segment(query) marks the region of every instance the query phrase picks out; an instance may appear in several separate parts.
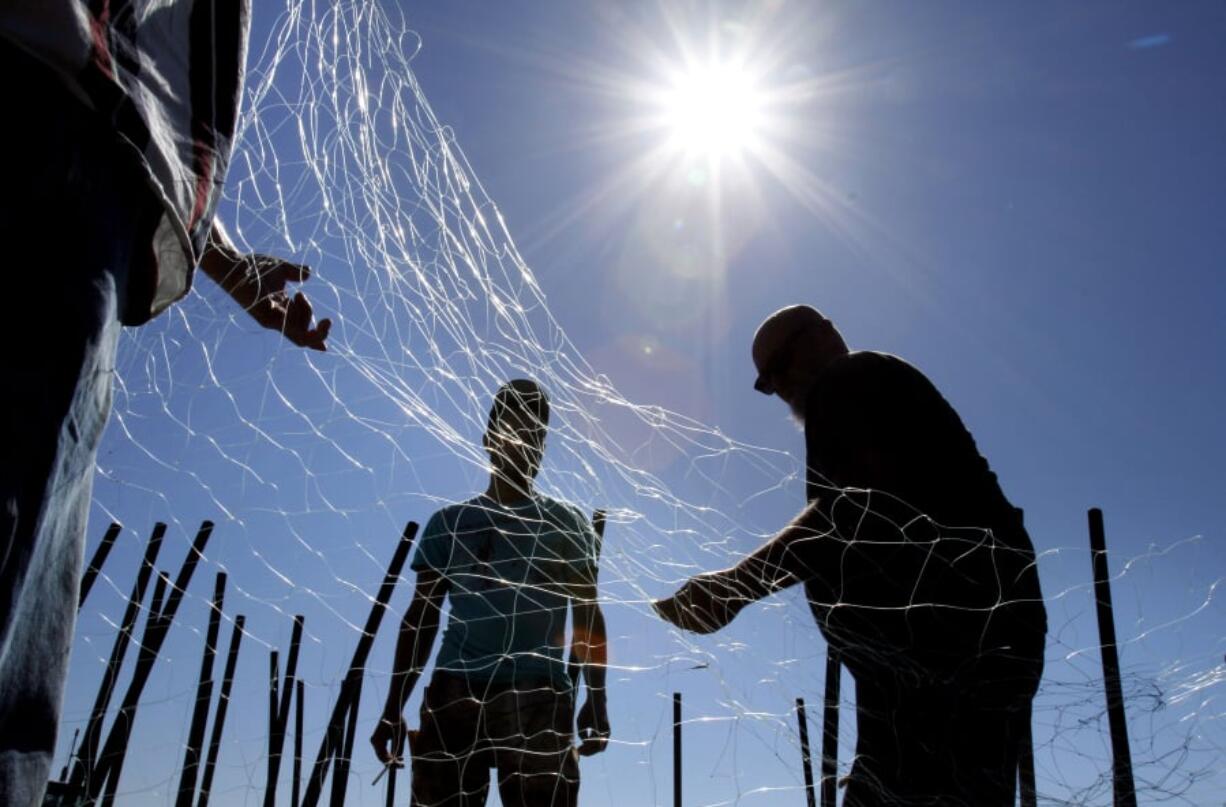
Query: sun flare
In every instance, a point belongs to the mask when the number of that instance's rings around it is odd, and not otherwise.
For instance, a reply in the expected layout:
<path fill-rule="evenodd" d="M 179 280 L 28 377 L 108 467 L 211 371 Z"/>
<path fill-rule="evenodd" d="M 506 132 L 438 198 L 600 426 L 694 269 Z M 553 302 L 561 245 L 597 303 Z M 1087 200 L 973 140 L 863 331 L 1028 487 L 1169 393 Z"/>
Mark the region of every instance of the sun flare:
<path fill-rule="evenodd" d="M 753 148 L 762 124 L 762 92 L 748 71 L 741 66 L 730 64 L 713 64 L 693 67 L 677 75 L 661 99 L 666 126 L 673 145 L 690 155 L 714 158 L 738 155 Z"/>

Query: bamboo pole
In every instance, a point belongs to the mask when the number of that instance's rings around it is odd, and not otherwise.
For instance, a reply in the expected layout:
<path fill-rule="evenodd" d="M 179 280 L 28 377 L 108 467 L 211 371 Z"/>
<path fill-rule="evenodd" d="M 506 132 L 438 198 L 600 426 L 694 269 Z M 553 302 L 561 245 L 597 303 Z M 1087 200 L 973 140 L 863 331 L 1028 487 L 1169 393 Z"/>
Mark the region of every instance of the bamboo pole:
<path fill-rule="evenodd" d="M 216 578 L 197 690 L 196 702 L 190 727 L 181 778 L 175 807 L 190 807 L 194 802 L 204 736 L 212 699 L 214 665 L 227 575 L 219 571 Z"/>
<path fill-rule="evenodd" d="M 341 748 L 344 739 L 342 723 L 347 717 L 353 695 L 351 680 L 361 676 L 377 631 L 418 529 L 418 523 L 410 521 L 406 526 L 394 553 L 361 635 L 339 696 L 335 704 L 310 776 L 308 785 L 301 804 L 305 807 L 316 807 L 320 797 L 324 780 L 334 757 Z"/>
<path fill-rule="evenodd" d="M 133 632 L 150 578 L 154 572 L 156 561 L 167 526 L 159 521 L 154 527 L 146 545 L 145 552 L 113 645 L 77 755 L 70 783 L 74 789 L 83 787 L 95 764 L 101 740 L 102 727 Z"/>
<path fill-rule="evenodd" d="M 385 807 L 395 807 L 396 786 L 397 778 L 397 765 L 393 764 L 388 766 Z"/>
<path fill-rule="evenodd" d="M 796 703 L 801 755 L 806 795 L 808 807 L 816 807 L 816 798 L 809 741 L 807 719 L 804 698 L 797 698 Z"/>
<path fill-rule="evenodd" d="M 673 801 L 674 807 L 681 807 L 682 803 L 682 726 L 681 693 L 674 691 L 673 696 Z"/>
<path fill-rule="evenodd" d="M 229 646 L 216 715 L 211 733 L 209 749 L 204 768 L 197 807 L 207 807 L 212 784 L 213 775 L 219 751 L 221 737 L 229 702 L 231 689 L 245 624 L 245 615 L 236 615 Z"/>
<path fill-rule="evenodd" d="M 821 807 L 835 807 L 837 798 L 837 761 L 839 726 L 839 710 L 841 675 L 841 662 L 837 651 L 828 647 L 827 656 L 823 716 L 822 759 L 821 764 Z"/>
<path fill-rule="evenodd" d="M 275 649 L 270 651 L 268 720 L 269 729 L 268 734 L 269 747 L 268 752 L 268 768 L 266 779 L 264 803 L 265 807 L 272 807 L 275 803 L 275 794 L 277 783 L 276 773 L 279 767 L 279 755 L 275 754 L 278 719 L 278 709 L 280 678 L 278 658 L 280 654 Z"/>
<path fill-rule="evenodd" d="M 108 528 L 84 572 L 81 580 L 79 593 L 78 610 L 82 607 L 97 577 L 122 529 L 121 525 L 113 521 Z"/>
<path fill-rule="evenodd" d="M 96 799 L 105 780 L 109 781 L 104 807 L 112 803 L 125 758 L 140 697 L 174 618 L 213 529 L 212 522 L 204 520 L 172 586 L 164 572 L 156 585 L 145 633 L 142 639 L 134 672 L 117 717 L 112 727 L 94 770 L 88 778 L 87 797 Z M 165 606 L 162 606 L 162 595 L 169 586 Z"/>
<path fill-rule="evenodd" d="M 1088 514 L 1097 613 L 1110 735 L 1113 753 L 1113 779 L 1114 801 L 1116 807 L 1136 807 L 1137 803 L 1127 731 L 1109 576 L 1102 510 L 1093 507 Z"/>
<path fill-rule="evenodd" d="M 344 807 L 348 781 L 348 776 L 357 729 L 358 706 L 360 699 L 362 684 L 362 675 L 356 675 L 353 679 L 352 690 L 349 697 L 349 706 L 345 732 L 342 744 L 342 751 L 337 757 L 332 780 L 330 807 Z"/>
<path fill-rule="evenodd" d="M 133 689 L 130 685 L 101 752 L 98 763 L 87 780 L 87 791 L 91 801 L 95 799 L 99 790 L 105 785 L 102 801 L 103 807 L 112 807 L 117 790 L 118 776 L 126 750 L 134 713 L 128 712 L 129 696 Z M 167 572 L 159 572 L 155 585 L 138 654 L 136 671 L 139 672 L 148 653 L 147 649 L 155 633 L 158 615 L 161 611 L 166 589 L 170 584 Z M 114 743 L 117 737 L 121 739 Z"/>
<path fill-rule="evenodd" d="M 297 807 L 300 803 L 300 787 L 303 751 L 304 713 L 304 682 L 300 678 L 296 682 L 294 754 L 293 765 L 293 776 L 291 800 L 291 807 Z"/>
<path fill-rule="evenodd" d="M 269 755 L 264 806 L 275 807 L 276 792 L 292 697 L 295 688 L 294 683 L 304 621 L 303 615 L 295 615 L 294 620 L 284 682 L 279 683 L 277 670 L 274 665 L 271 689 Z"/>

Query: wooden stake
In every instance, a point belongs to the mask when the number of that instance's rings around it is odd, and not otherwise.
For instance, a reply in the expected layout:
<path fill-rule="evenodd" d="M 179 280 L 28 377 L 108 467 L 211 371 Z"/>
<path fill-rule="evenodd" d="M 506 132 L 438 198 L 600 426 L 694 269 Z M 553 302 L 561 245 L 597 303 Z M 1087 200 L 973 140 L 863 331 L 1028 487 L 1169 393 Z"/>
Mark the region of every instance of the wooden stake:
<path fill-rule="evenodd" d="M 674 807 L 681 807 L 682 803 L 682 726 L 681 693 L 673 692 L 673 801 Z"/>
<path fill-rule="evenodd" d="M 77 756 L 70 783 L 75 788 L 81 788 L 94 767 L 101 740 L 102 727 L 132 635 L 149 580 L 153 573 L 166 527 L 165 523 L 157 522 L 154 527 L 146 546 L 144 555 L 112 648 Z"/>
<path fill-rule="evenodd" d="M 294 755 L 293 765 L 292 800 L 291 807 L 298 807 L 300 800 L 300 788 L 303 748 L 304 716 L 304 682 L 299 678 L 296 683 Z"/>
<path fill-rule="evenodd" d="M 270 714 L 269 762 L 264 807 L 275 807 L 275 796 L 285 736 L 287 731 L 291 701 L 295 687 L 294 683 L 304 620 L 303 615 L 296 615 L 294 620 L 284 683 L 279 685 L 277 672 L 274 666 L 271 690 Z M 278 704 L 278 690 L 280 695 Z"/>
<path fill-rule="evenodd" d="M 229 702 L 232 684 L 245 623 L 245 615 L 237 615 L 234 622 L 216 715 L 211 733 L 209 749 L 205 765 L 197 807 L 207 807 L 224 724 Z"/>
<path fill-rule="evenodd" d="M 796 701 L 801 755 L 806 794 L 808 807 L 816 807 L 816 795 L 815 791 L 809 741 L 807 720 L 804 699 L 797 697 Z"/>
<path fill-rule="evenodd" d="M 140 697 L 193 574 L 213 529 L 212 521 L 204 521 L 201 526 L 173 585 L 169 587 L 164 609 L 162 605 L 162 596 L 168 586 L 168 578 L 164 573 L 159 576 L 132 679 L 94 771 L 89 775 L 86 793 L 90 799 L 96 799 L 104 783 L 109 781 L 102 805 L 108 807 L 112 803 L 124 762 Z"/>
<path fill-rule="evenodd" d="M 1088 514 L 1095 592 L 1110 735 L 1113 753 L 1113 779 L 1115 807 L 1136 807 L 1137 803 L 1128 738 L 1112 604 L 1102 511 L 1093 507 Z"/>
<path fill-rule="evenodd" d="M 189 731 L 182 774 L 175 807 L 191 807 L 194 801 L 204 735 L 211 703 L 213 686 L 213 670 L 223 605 L 226 576 L 224 572 L 216 574 L 215 585 L 199 679 L 195 707 Z"/>
<path fill-rule="evenodd" d="M 120 523 L 112 522 L 104 535 L 84 573 L 80 584 L 78 610 L 82 607 L 101 568 L 104 564 L 114 544 L 122 529 Z"/>
<path fill-rule="evenodd" d="M 841 675 L 841 662 L 837 651 L 828 647 L 827 656 L 823 716 L 822 760 L 821 767 L 821 807 L 835 807 L 837 798 L 837 763 L 839 724 L 839 710 Z"/>
<path fill-rule="evenodd" d="M 362 677 L 369 653 L 383 616 L 418 529 L 418 523 L 409 521 L 397 546 L 358 643 L 319 749 L 302 802 L 303 807 L 317 807 L 323 784 L 334 757 L 343 748 L 344 736 L 343 724 L 348 717 L 350 707 L 356 709 L 357 688 L 354 682 Z"/>

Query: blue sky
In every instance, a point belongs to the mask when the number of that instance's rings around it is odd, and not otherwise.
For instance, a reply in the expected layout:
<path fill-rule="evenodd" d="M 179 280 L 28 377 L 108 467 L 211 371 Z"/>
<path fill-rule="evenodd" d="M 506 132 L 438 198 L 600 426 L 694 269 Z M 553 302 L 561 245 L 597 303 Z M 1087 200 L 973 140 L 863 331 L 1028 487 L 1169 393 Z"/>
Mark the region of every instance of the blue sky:
<path fill-rule="evenodd" d="M 207 516 L 220 526 L 148 692 L 132 748 L 182 747 L 212 572 L 232 575 L 226 614 L 246 613 L 251 637 L 245 643 L 219 778 L 231 804 L 263 797 L 263 680 L 270 645 L 285 647 L 291 613 L 304 613 L 311 750 L 402 522 L 484 486 L 480 452 L 474 451 L 492 388 L 508 373 L 538 370 L 562 404 L 541 483 L 584 506 L 613 509 L 603 572 L 617 673 L 611 687 L 618 741 L 604 756 L 584 761 L 584 804 L 667 803 L 670 792 L 669 700 L 672 690 L 686 694 L 688 792 L 697 803 L 801 803 L 791 715 L 796 696 L 816 703 L 824 645 L 796 596 L 783 595 L 744 614 L 729 630 L 691 644 L 651 619 L 644 601 L 672 590 L 686 574 L 727 565 L 798 510 L 801 437 L 782 407 L 752 391 L 748 345 L 758 321 L 795 301 L 817 306 L 837 322 L 853 347 L 895 352 L 925 370 L 963 416 L 1015 504 L 1024 508 L 1040 561 L 1053 629 L 1036 730 L 1041 793 L 1106 804 L 1085 509 L 1106 511 L 1127 688 L 1133 695 L 1134 754 L 1150 781 L 1174 766 L 1166 752 L 1188 742 L 1175 780 L 1187 804 L 1221 792 L 1226 9 L 1217 3 L 1040 5 L 728 3 L 661 7 L 516 2 L 405 5 L 407 24 L 421 38 L 410 68 L 426 100 L 469 163 L 468 195 L 430 192 L 448 177 L 397 170 L 423 163 L 392 115 L 403 72 L 379 67 L 419 43 L 371 29 L 350 11 L 319 24 L 257 8 L 250 50 L 257 125 L 248 125 L 230 181 L 225 214 L 254 248 L 296 255 L 312 263 L 314 301 L 337 320 L 333 354 L 306 358 L 237 317 L 211 288 L 126 340 L 115 416 L 102 449 L 90 548 L 111 513 L 129 526 L 83 616 L 63 743 L 87 711 L 136 557 L 153 519 L 172 522 L 162 566 L 179 563 L 196 523 Z M 742 167 L 709 165 L 661 149 L 668 132 L 644 121 L 643 88 L 668 83 L 664 72 L 714 41 L 724 54 L 746 49 L 774 94 L 770 141 L 787 166 L 747 154 Z M 387 620 L 371 660 L 350 803 L 381 803 L 365 743 L 392 654 Z M 177 762 L 129 761 L 128 798 L 160 805 L 177 782 Z M 482 211 L 491 237 L 469 234 L 454 211 Z M 431 235 L 430 222 L 447 221 L 454 240 Z M 503 316 L 493 299 L 526 303 Z"/>

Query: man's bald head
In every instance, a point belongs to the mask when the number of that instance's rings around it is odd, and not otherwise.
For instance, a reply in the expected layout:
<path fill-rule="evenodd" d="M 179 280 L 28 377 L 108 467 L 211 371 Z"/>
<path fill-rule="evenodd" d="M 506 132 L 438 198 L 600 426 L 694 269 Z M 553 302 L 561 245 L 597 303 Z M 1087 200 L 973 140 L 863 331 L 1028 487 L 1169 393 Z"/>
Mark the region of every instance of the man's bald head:
<path fill-rule="evenodd" d="M 752 347 L 752 358 L 759 374 L 754 388 L 768 395 L 775 394 L 785 401 L 798 417 L 803 417 L 804 404 L 812 385 L 820 371 L 833 360 L 848 353 L 846 343 L 832 322 L 815 309 L 806 305 L 793 305 L 776 311 L 764 320 L 755 334 Z"/>

